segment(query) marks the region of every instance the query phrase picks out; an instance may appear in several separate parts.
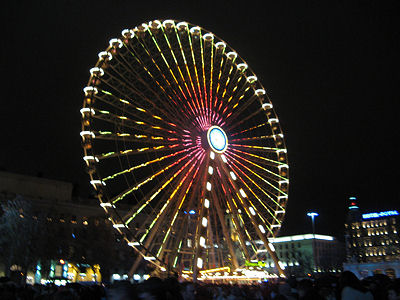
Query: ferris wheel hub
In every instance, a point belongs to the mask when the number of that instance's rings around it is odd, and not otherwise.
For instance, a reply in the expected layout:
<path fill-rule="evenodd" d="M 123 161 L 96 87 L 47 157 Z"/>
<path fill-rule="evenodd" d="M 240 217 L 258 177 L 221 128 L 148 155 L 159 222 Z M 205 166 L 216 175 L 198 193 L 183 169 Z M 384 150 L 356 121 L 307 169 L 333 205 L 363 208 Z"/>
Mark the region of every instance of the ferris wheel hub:
<path fill-rule="evenodd" d="M 218 153 L 222 153 L 226 150 L 228 145 L 228 141 L 227 136 L 223 129 L 218 126 L 212 126 L 208 129 L 207 134 L 207 139 L 210 146 L 212 150 Z"/>

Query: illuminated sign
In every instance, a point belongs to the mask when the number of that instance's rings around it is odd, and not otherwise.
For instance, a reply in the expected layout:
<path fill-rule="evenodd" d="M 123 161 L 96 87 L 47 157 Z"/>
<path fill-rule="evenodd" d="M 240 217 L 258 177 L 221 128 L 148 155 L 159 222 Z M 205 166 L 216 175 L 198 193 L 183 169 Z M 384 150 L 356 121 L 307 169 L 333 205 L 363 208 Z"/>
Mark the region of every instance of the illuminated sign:
<path fill-rule="evenodd" d="M 399 213 L 395 210 L 391 210 L 393 211 L 387 211 L 376 213 L 371 213 L 363 214 L 362 217 L 364 219 L 378 218 L 392 216 L 399 215 Z"/>

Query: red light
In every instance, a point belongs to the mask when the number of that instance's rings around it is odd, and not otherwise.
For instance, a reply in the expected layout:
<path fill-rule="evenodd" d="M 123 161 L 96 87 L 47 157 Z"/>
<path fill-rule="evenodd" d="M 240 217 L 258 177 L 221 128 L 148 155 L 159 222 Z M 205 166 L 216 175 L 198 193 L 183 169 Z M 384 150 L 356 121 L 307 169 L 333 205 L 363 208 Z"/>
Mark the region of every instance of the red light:
<path fill-rule="evenodd" d="M 351 202 L 351 205 L 355 206 L 357 204 L 355 202 Z"/>

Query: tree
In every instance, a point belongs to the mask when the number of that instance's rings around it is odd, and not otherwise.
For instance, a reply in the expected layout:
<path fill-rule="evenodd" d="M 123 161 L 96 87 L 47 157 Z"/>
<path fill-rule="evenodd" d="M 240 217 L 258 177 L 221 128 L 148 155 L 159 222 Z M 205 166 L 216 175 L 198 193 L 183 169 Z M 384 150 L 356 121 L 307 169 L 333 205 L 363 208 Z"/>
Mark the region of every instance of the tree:
<path fill-rule="evenodd" d="M 37 262 L 43 255 L 44 249 L 48 248 L 43 237 L 46 231 L 46 225 L 41 218 L 33 215 L 31 203 L 21 196 L 17 195 L 15 199 L 7 200 L 2 206 L 3 213 L 0 219 L 0 258 L 5 267 L 6 275 L 11 276 L 11 266 L 15 270 L 21 271 L 22 278 L 26 278 L 26 274 L 28 269 L 37 263 Z"/>

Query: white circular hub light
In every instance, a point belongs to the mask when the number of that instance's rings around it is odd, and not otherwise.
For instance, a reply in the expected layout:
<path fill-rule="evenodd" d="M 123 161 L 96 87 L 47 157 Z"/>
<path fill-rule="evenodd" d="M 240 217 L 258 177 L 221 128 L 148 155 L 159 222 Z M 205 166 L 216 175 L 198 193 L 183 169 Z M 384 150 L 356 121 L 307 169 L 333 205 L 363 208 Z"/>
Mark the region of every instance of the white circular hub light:
<path fill-rule="evenodd" d="M 224 131 L 220 127 L 216 126 L 212 126 L 208 129 L 207 134 L 207 139 L 209 144 L 213 151 L 220 153 L 224 152 L 227 149 L 228 143 L 227 137 Z"/>

